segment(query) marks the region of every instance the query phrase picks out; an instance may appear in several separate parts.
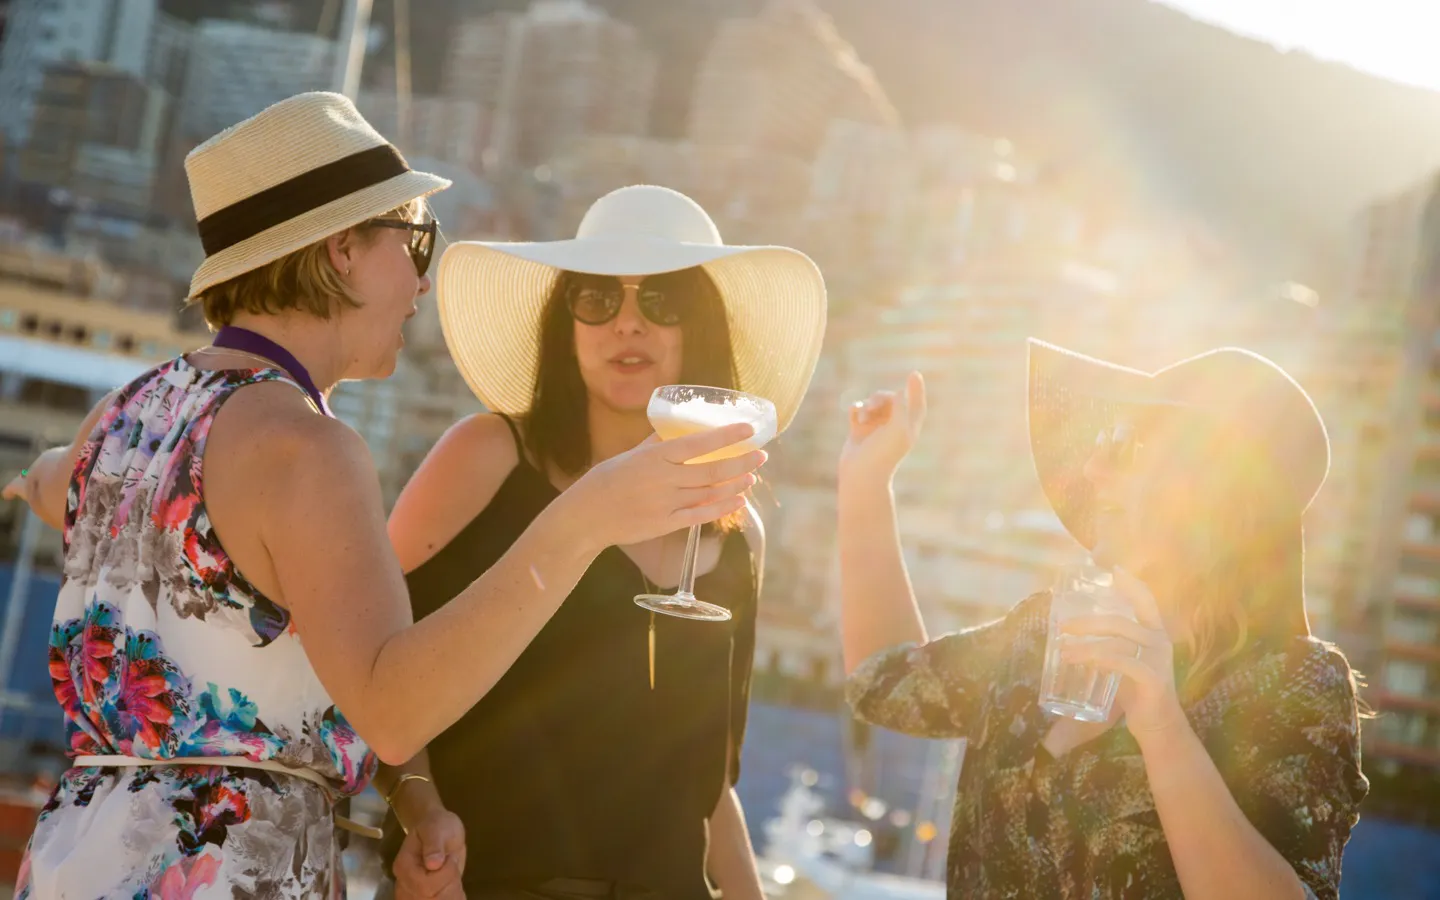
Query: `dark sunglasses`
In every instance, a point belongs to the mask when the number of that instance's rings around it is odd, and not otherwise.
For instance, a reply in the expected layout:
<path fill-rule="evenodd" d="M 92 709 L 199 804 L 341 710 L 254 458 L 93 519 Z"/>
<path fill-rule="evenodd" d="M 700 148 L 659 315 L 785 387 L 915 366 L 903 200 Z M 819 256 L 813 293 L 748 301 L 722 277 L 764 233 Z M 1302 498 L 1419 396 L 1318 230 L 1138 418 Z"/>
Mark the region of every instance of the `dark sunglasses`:
<path fill-rule="evenodd" d="M 422 277 L 428 272 L 432 259 L 436 236 L 438 229 L 438 221 L 431 219 L 422 223 L 411 222 L 397 219 L 377 218 L 367 221 L 367 225 L 407 230 L 411 232 L 408 249 L 417 273 L 417 277 Z"/>
<path fill-rule="evenodd" d="M 606 324 L 617 317 L 623 305 L 625 289 L 618 278 L 597 276 L 572 281 L 568 289 L 566 300 L 572 316 L 581 323 L 594 326 Z M 638 288 L 637 303 L 641 314 L 651 323 L 667 327 L 679 325 L 685 317 L 686 306 L 679 293 L 648 277 Z"/>

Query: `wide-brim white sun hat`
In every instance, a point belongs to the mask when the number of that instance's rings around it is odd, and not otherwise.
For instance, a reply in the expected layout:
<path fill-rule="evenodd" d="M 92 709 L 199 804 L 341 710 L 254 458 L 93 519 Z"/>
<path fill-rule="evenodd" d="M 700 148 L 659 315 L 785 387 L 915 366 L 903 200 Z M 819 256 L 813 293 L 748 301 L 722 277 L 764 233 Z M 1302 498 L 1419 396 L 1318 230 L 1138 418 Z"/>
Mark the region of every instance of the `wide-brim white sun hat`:
<path fill-rule="evenodd" d="M 186 156 L 185 166 L 206 258 L 192 279 L 188 298 L 192 300 L 209 288 L 256 269 L 328 237 L 450 186 L 450 180 L 410 169 L 401 154 L 362 117 L 348 98 L 336 93 L 310 92 L 290 97 L 205 141 Z"/>
<path fill-rule="evenodd" d="M 531 408 L 539 359 L 541 314 L 562 271 L 611 276 L 649 276 L 699 266 L 707 272 L 722 297 L 729 323 L 739 389 L 774 402 L 781 432 L 791 423 L 809 386 L 823 342 L 827 312 L 825 281 L 815 263 L 798 250 L 774 246 L 726 246 L 710 216 L 688 196 L 662 186 L 640 185 L 618 189 L 595 202 L 583 218 L 575 239 L 546 242 L 455 242 L 442 255 L 437 276 L 438 305 L 444 338 L 459 370 L 474 393 L 492 411 L 521 416 Z"/>

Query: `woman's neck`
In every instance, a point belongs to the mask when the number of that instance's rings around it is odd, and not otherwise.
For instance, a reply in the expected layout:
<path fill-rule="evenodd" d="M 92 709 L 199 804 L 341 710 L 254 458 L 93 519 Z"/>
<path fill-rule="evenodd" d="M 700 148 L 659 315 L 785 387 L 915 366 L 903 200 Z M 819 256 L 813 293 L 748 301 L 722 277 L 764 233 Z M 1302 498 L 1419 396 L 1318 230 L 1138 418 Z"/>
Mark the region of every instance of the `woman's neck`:
<path fill-rule="evenodd" d="M 289 351 L 305 369 L 320 392 L 326 395 L 344 377 L 345 361 L 340 336 L 333 320 L 327 321 L 314 316 L 298 314 L 260 315 L 239 312 L 232 321 L 233 325 L 262 335 Z"/>
<path fill-rule="evenodd" d="M 650 436 L 653 431 L 644 410 L 628 411 L 615 410 L 592 399 L 589 404 L 588 417 L 590 444 L 590 463 L 594 465 L 630 450 Z"/>

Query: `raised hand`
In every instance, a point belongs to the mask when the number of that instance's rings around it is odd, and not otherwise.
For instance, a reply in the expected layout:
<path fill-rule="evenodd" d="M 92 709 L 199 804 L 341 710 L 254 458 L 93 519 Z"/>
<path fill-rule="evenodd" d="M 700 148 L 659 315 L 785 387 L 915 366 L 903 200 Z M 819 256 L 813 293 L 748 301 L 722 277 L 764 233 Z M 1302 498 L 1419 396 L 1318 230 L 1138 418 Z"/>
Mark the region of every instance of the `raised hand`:
<path fill-rule="evenodd" d="M 841 454 L 839 468 L 841 479 L 874 477 L 889 479 L 918 439 L 926 413 L 926 398 L 923 378 L 917 371 L 909 375 L 903 393 L 879 391 L 849 408 L 849 434 Z"/>

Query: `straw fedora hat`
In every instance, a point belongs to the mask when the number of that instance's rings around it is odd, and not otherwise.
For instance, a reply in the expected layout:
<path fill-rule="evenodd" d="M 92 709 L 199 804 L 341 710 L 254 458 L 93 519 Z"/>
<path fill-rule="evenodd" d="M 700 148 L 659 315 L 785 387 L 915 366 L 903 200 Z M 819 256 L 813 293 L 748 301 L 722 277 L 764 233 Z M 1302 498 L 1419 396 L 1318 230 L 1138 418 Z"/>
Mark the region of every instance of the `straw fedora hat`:
<path fill-rule="evenodd" d="M 290 97 L 205 141 L 186 156 L 185 167 L 206 258 L 192 279 L 188 299 L 193 299 L 209 288 L 267 264 L 339 232 L 451 185 L 447 179 L 410 169 L 401 154 L 363 119 L 351 101 L 341 94 L 312 91 Z"/>
<path fill-rule="evenodd" d="M 1095 549 L 1095 494 L 1082 470 L 1095 449 L 1097 435 L 1126 410 L 1166 407 L 1198 415 L 1222 428 L 1226 441 L 1242 443 L 1270 461 L 1269 470 L 1285 481 L 1298 513 L 1309 507 L 1326 479 L 1330 462 L 1329 440 L 1323 420 L 1307 392 L 1276 363 L 1256 353 L 1231 347 L 1212 350 L 1151 373 L 1120 366 L 1033 339 L 1029 341 L 1028 421 L 1033 461 L 1044 492 L 1067 531 L 1088 549 Z"/>
<path fill-rule="evenodd" d="M 539 330 L 542 311 L 561 271 L 620 276 L 654 275 L 699 266 L 707 272 L 721 294 L 729 319 L 739 388 L 774 402 L 781 432 L 790 424 L 805 394 L 817 363 L 826 325 L 826 290 L 819 268 L 799 250 L 771 246 L 726 246 L 710 216 L 689 197 L 665 187 L 638 185 L 618 189 L 595 202 L 584 217 L 574 240 L 529 243 L 455 242 L 442 255 L 437 278 L 438 304 L 444 338 L 461 374 L 479 399 L 492 411 L 523 415 L 531 406 L 539 357 Z"/>

